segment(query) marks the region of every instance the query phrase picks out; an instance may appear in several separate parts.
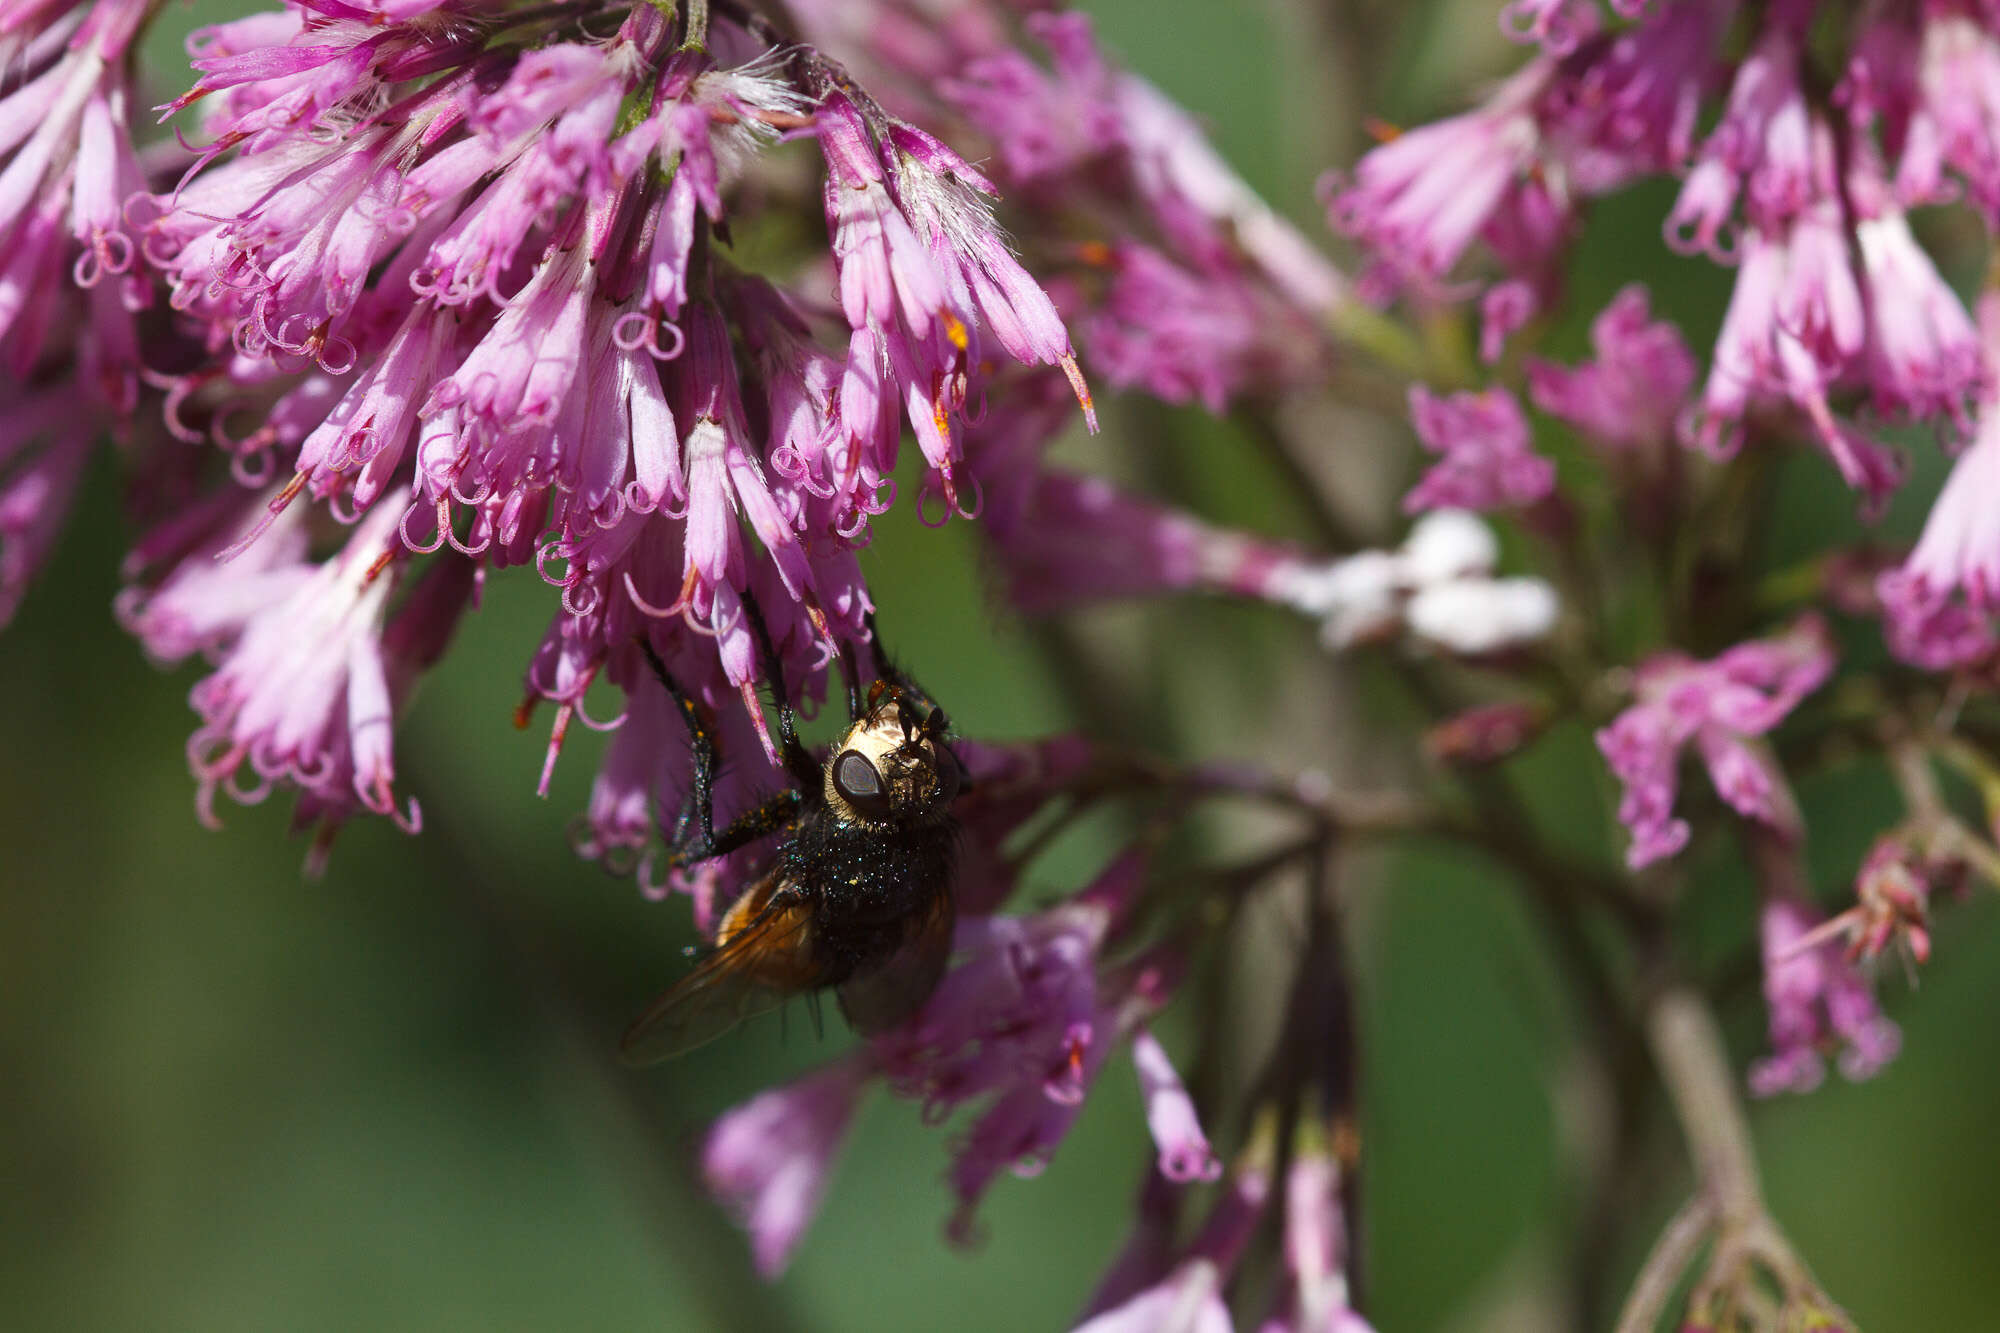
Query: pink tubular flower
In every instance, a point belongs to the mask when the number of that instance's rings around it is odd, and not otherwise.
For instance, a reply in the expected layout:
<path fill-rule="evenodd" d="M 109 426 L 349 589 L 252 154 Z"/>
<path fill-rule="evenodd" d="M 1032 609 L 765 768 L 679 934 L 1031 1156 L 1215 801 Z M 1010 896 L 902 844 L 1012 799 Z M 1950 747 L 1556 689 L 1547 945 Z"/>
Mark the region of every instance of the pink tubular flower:
<path fill-rule="evenodd" d="M 1219 1179 L 1223 1167 L 1212 1151 L 1200 1125 L 1194 1103 L 1163 1048 L 1149 1030 L 1141 1029 L 1133 1036 L 1132 1053 L 1146 1107 L 1147 1122 L 1158 1150 L 1158 1170 L 1163 1177 L 1176 1183 Z"/>
<path fill-rule="evenodd" d="M 1368 1323 L 1352 1307 L 1349 1291 L 1347 1225 L 1342 1206 L 1342 1170 L 1340 1162 L 1323 1149 L 1302 1152 L 1293 1162 L 1286 1180 L 1283 1249 L 1285 1273 L 1274 1312 L 1259 1327 L 1259 1333 L 1373 1333 Z"/>
<path fill-rule="evenodd" d="M 1741 444 L 1741 421 L 1755 404 L 1788 403 L 1802 412 L 1846 482 L 1863 493 L 1865 510 L 1876 511 L 1903 478 L 1900 458 L 1833 416 L 1827 397 L 1835 382 L 1859 365 L 1870 344 L 1871 309 L 1849 260 L 1849 238 L 1844 207 L 1833 186 L 1831 132 L 1823 122 L 1815 122 L 1816 181 L 1825 191 L 1809 201 L 1778 234 L 1754 228 L 1745 234 L 1739 275 L 1716 345 L 1710 372 L 1696 409 L 1683 419 L 1682 436 L 1717 457 L 1727 457 Z M 1877 303 L 1900 300 L 1900 293 L 1869 288 Z"/>
<path fill-rule="evenodd" d="M 1758 1097 L 1813 1090 L 1823 1078 L 1825 1056 L 1837 1050 L 1840 1070 L 1849 1080 L 1866 1080 L 1894 1058 L 1900 1046 L 1900 1030 L 1881 1014 L 1872 992 L 1832 941 L 1814 943 L 1806 938 L 1820 923 L 1810 906 L 1779 894 L 1763 907 L 1761 932 L 1772 1054 L 1752 1065 L 1748 1080 L 1751 1092 Z"/>
<path fill-rule="evenodd" d="M 1626 860 L 1634 870 L 1679 852 L 1689 840 L 1690 826 L 1673 815 L 1680 752 L 1691 744 L 1699 753 L 1721 798 L 1737 813 L 1784 832 L 1795 830 L 1798 817 L 1772 758 L 1751 740 L 1770 731 L 1831 674 L 1836 659 L 1825 625 L 1815 616 L 1806 616 L 1778 636 L 1743 643 L 1704 663 L 1670 652 L 1650 659 L 1636 668 L 1634 686 L 1636 701 L 1596 735 L 1597 745 L 1624 789 L 1618 815 L 1633 836 Z"/>
<path fill-rule="evenodd" d="M 1931 671 L 1973 664 L 1991 654 L 1996 642 L 1990 614 L 2000 607 L 2000 523 L 1994 522 L 1992 498 L 2000 484 L 2000 411 L 1989 387 L 1982 402 L 1973 442 L 1960 457 L 1930 510 L 1918 544 L 1899 568 L 1885 572 L 1877 581 L 1889 646 L 1896 657 Z M 1981 300 L 1980 324 L 1989 364 L 2000 363 L 2000 297 L 1990 293 Z"/>
<path fill-rule="evenodd" d="M 1346 182 L 1328 181 L 1331 225 L 1367 246 L 1377 265 L 1363 280 L 1363 294 L 1382 300 L 1404 287 L 1439 288 L 1477 237 L 1502 214 L 1510 199 L 1520 203 L 1522 178 L 1533 158 L 1540 137 L 1532 106 L 1554 71 L 1551 60 L 1543 56 L 1509 79 L 1479 110 L 1403 132 L 1363 157 Z"/>
<path fill-rule="evenodd" d="M 770 1279 L 781 1273 L 822 1201 L 836 1156 L 843 1144 L 868 1071 L 865 1060 L 844 1059 L 783 1087 L 771 1089 L 724 1114 L 709 1131 L 702 1150 L 702 1171 L 709 1188 L 728 1206 L 750 1233 L 753 1256 L 760 1273 Z"/>
<path fill-rule="evenodd" d="M 1430 450 L 1445 455 L 1402 500 L 1406 514 L 1437 508 L 1480 510 L 1526 506 L 1551 494 L 1555 484 L 1554 464 L 1533 452 L 1528 425 L 1513 394 L 1504 388 L 1439 397 L 1420 384 L 1409 389 L 1410 412 L 1418 436 Z"/>
<path fill-rule="evenodd" d="M 1952 201 L 1960 192 L 1947 173 L 1956 173 L 1990 225 L 2000 225 L 2000 34 L 1995 33 L 1990 12 L 1964 0 L 1941 0 L 1921 6 L 1873 6 L 1852 45 L 1847 71 L 1836 93 L 1858 128 L 1879 127 L 1893 166 L 1896 195 L 1905 206 Z"/>
<path fill-rule="evenodd" d="M 987 527 L 1007 572 L 1011 598 L 1026 611 L 1040 612 L 1087 601 L 1193 589 L 1274 599 L 1306 570 L 1305 557 L 1280 545 L 1208 525 L 1189 515 L 1144 501 L 1101 479 L 1050 470 L 1041 475 L 1019 505 L 993 510 Z"/>
<path fill-rule="evenodd" d="M 259 16 L 204 30 L 193 42 L 200 82 L 174 108 L 201 103 L 211 141 L 180 182 L 130 209 L 145 261 L 167 277 L 182 325 L 198 339 L 167 387 L 176 430 L 224 446 L 240 481 L 282 480 L 235 547 L 273 541 L 289 508 L 324 505 L 344 524 L 388 523 L 411 558 L 451 550 L 490 569 L 532 562 L 563 603 L 530 673 L 530 696 L 556 705 L 543 783 L 594 680 L 656 690 L 631 646 L 643 632 L 707 707 L 752 698 L 763 668 L 743 608 L 755 596 L 800 698 L 818 697 L 840 646 L 863 641 L 870 602 L 854 552 L 889 502 L 902 420 L 909 420 L 946 508 L 977 509 L 986 478 L 966 465 L 963 424 L 987 412 L 995 349 L 1024 364 L 1058 368 L 1090 405 L 1055 304 L 1012 255 L 989 212 L 985 179 L 943 143 L 891 117 L 809 46 L 774 55 L 763 27 L 717 13 L 703 42 L 690 43 L 686 12 L 640 6 L 585 40 L 562 15 L 469 8 L 440 24 L 427 3 Z M 825 155 L 838 313 L 813 294 L 742 276 L 712 244 L 739 205 L 739 184 L 782 132 L 813 133 Z M 643 765 L 633 743 L 618 745 L 579 842 L 642 867 L 640 819 L 673 820 L 685 774 Z M 995 489 L 1019 488 L 1038 461 L 1028 452 L 992 455 Z M 724 805 L 757 770 L 734 745 Z M 753 706 L 756 748 L 771 749 Z"/>
<path fill-rule="evenodd" d="M 34 578 L 50 556 L 104 422 L 96 413 L 78 410 L 79 389 L 72 383 L 22 393 L 0 388 L 0 629 L 12 620 Z"/>
<path fill-rule="evenodd" d="M 1662 447 L 1670 441 L 1696 373 L 1696 363 L 1675 325 L 1650 319 L 1647 289 L 1635 284 L 1622 290 L 1591 324 L 1591 343 L 1597 359 L 1571 369 L 1535 359 L 1527 367 L 1531 398 L 1536 407 L 1571 424 L 1590 438 L 1612 448 L 1627 451 Z"/>
<path fill-rule="evenodd" d="M 1688 253 L 1699 250 L 1723 257 L 1731 214 L 1740 197 L 1750 224 L 1767 232 L 1785 226 L 1827 188 L 1814 178 L 1819 174 L 1812 119 L 1802 88 L 1800 68 L 1806 33 L 1814 8 L 1812 0 L 1786 0 L 1771 7 L 1759 40 L 1737 68 L 1722 118 L 1709 135 L 1665 225 L 1669 244 Z"/>
<path fill-rule="evenodd" d="M 1862 366 L 1877 414 L 1887 419 L 1947 422 L 1952 433 L 1962 437 L 1969 428 L 1967 405 L 1991 384 L 1977 332 L 1965 309 L 1914 238 L 1902 210 L 1896 206 L 1871 149 L 1859 147 L 1848 174 L 1847 193 L 1855 215 L 1854 232 L 1860 260 L 1859 276 L 1868 320 L 1868 335 Z"/>
<path fill-rule="evenodd" d="M 1164 998 L 1164 983 L 1154 967 L 1100 976 L 1101 951 L 1141 887 L 1145 858 L 1130 852 L 1116 860 L 1074 899 L 1033 916 L 972 918 L 960 921 L 957 945 L 964 958 L 915 1019 L 875 1041 L 875 1059 L 897 1093 L 923 1099 L 926 1117 L 941 1119 L 967 1103 L 982 1102 L 982 1109 L 962 1139 L 949 1177 L 960 1204 L 950 1229 L 957 1238 L 969 1237 L 978 1201 L 1002 1168 L 1024 1176 L 1040 1172 L 1066 1135 L 1107 1056 Z"/>
<path fill-rule="evenodd" d="M 216 658 L 219 669 L 195 686 L 190 699 L 204 721 L 188 745 L 203 819 L 212 824 L 218 788 L 246 804 L 261 800 L 275 784 L 288 783 L 300 789 L 299 822 L 337 824 L 358 808 L 389 816 L 411 832 L 421 825 L 419 807 L 396 808 L 392 740 L 395 711 L 421 671 L 439 656 L 471 592 L 470 565 L 457 561 L 434 567 L 390 618 L 389 601 L 401 581 L 396 510 L 380 508 L 359 526 L 340 553 L 321 563 L 308 562 L 299 521 L 287 519 L 241 562 L 200 563 L 243 526 L 217 528 L 157 590 L 129 593 L 120 612 L 157 658 L 169 660 L 200 650 Z"/>
<path fill-rule="evenodd" d="M 1267 1203 L 1270 1185 L 1268 1168 L 1256 1163 L 1238 1166 L 1197 1236 L 1171 1270 L 1157 1281 L 1109 1308 L 1091 1311 L 1074 1333 L 1148 1333 L 1163 1329 L 1180 1329 L 1192 1333 L 1227 1333 L 1233 1326 L 1221 1292 L 1257 1227 Z"/>

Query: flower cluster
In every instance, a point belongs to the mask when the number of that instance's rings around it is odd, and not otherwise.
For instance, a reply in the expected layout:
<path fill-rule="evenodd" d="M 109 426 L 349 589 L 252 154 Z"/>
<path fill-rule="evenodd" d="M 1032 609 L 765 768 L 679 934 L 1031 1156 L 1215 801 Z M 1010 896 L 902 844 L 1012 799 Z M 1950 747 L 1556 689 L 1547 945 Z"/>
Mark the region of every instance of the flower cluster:
<path fill-rule="evenodd" d="M 1787 409 L 1834 461 L 1844 479 L 1877 506 L 1902 479 L 1899 459 L 1834 407 L 1850 396 L 1883 421 L 1931 421 L 1962 435 L 1971 402 L 1991 381 L 1968 314 L 1911 233 L 1905 209 L 1944 197 L 1944 168 L 1957 169 L 1976 190 L 1987 169 L 1965 141 L 1942 154 L 1929 138 L 1936 102 L 1917 91 L 1978 61 L 1898 59 L 1916 46 L 1957 42 L 1990 52 L 1994 38 L 1953 5 L 1883 7 L 1857 44 L 1830 102 L 1814 104 L 1808 29 L 1818 6 L 1806 0 L 1764 6 L 1753 43 L 1739 61 L 1727 61 L 1723 41 L 1738 13 L 1734 0 L 1694 0 L 1652 7 L 1633 26 L 1605 26 L 1590 5 L 1514 5 L 1509 27 L 1539 38 L 1545 48 L 1474 112 L 1399 135 L 1328 186 L 1333 223 L 1368 247 L 1372 265 L 1362 291 L 1383 299 L 1400 291 L 1447 301 L 1481 289 L 1477 281 L 1453 278 L 1476 241 L 1489 250 L 1503 277 L 1485 290 L 1486 359 L 1497 360 L 1506 337 L 1554 299 L 1561 253 L 1581 222 L 1584 203 L 1652 174 L 1682 172 L 1685 183 L 1662 226 L 1674 247 L 1738 266 L 1736 286 L 1702 391 L 1680 420 L 1682 438 L 1721 458 L 1734 453 L 1753 425 L 1761 432 L 1788 428 L 1768 410 Z M 1696 133 L 1715 97 L 1720 115 L 1704 138 Z M 1978 95 L 1946 96 L 1955 120 Z M 1932 15 L 1921 35 L 1905 31 L 1915 10 Z"/>
<path fill-rule="evenodd" d="M 1817 617 L 1807 617 L 1777 637 L 1740 644 L 1708 662 L 1697 662 L 1679 654 L 1663 654 L 1643 662 L 1634 673 L 1633 691 L 1637 700 L 1597 735 L 1597 744 L 1625 790 L 1618 814 L 1633 834 L 1626 861 L 1634 870 L 1679 852 L 1688 842 L 1690 826 L 1674 815 L 1680 752 L 1691 744 L 1699 754 L 1720 797 L 1738 814 L 1794 836 L 1799 832 L 1796 806 L 1772 760 L 1756 743 L 1831 675 L 1836 661 L 1826 628 Z"/>
<path fill-rule="evenodd" d="M 556 705 L 550 764 L 597 678 L 632 685 L 646 635 L 687 686 L 713 703 L 753 690 L 759 670 L 741 604 L 759 601 L 792 678 L 818 689 L 841 645 L 864 639 L 871 604 L 854 551 L 892 499 L 906 426 L 922 454 L 919 506 L 974 513 L 989 480 L 969 468 L 965 424 L 980 415 L 997 358 L 1060 370 L 1092 413 L 1067 333 L 1050 297 L 1021 267 L 992 218 L 990 182 L 942 142 L 886 112 L 812 48 L 787 47 L 759 19 L 718 13 L 702 31 L 657 7 L 557 11 L 486 1 L 358 12 L 347 5 L 303 3 L 198 31 L 190 42 L 199 81 L 164 110 L 198 110 L 204 147 L 149 178 L 133 153 L 127 124 L 126 47 L 147 7 L 119 0 L 53 11 L 24 5 L 16 29 L 23 71 L 0 115 L 8 151 L 0 216 L 14 239 L 19 305 L 0 305 L 17 372 L 36 365 L 54 313 L 75 309 L 74 372 L 104 385 L 92 401 L 112 418 L 133 413 L 140 386 L 134 316 L 159 279 L 173 320 L 146 378 L 164 389 L 165 422 L 174 435 L 217 445 L 232 477 L 201 498 L 169 508 L 131 571 L 127 619 L 160 659 L 215 656 L 223 670 L 196 692 L 204 724 L 192 751 L 206 809 L 216 789 L 259 796 L 268 782 L 299 785 L 314 811 L 388 810 L 389 719 L 396 697 L 363 716 L 354 696 L 380 675 L 399 623 L 447 610 L 416 590 L 468 587 L 485 570 L 532 563 L 561 592 L 560 608 L 528 674 L 531 695 Z M 98 423 L 57 412 L 59 397 L 30 389 L 11 413 L 3 591 L 10 605 L 45 551 Z M 726 244 L 738 195 L 785 139 L 805 136 L 823 162 L 826 248 L 776 276 L 736 264 Z M 632 840 L 630 769 L 612 774 L 591 834 L 600 845 Z M 203 496 L 205 468 L 185 450 L 169 462 L 186 497 Z M 352 665 L 305 672 L 278 669 L 304 643 Z M 72 267 L 86 299 L 64 305 L 51 292 Z M 270 589 L 285 578 L 309 589 L 294 611 Z M 247 756 L 258 781 L 231 781 Z"/>
<path fill-rule="evenodd" d="M 739 0 L 299 0 L 197 31 L 170 141 L 136 145 L 133 52 L 154 0 L 0 0 L 0 623 L 46 562 L 101 437 L 119 439 L 140 526 L 114 612 L 155 663 L 203 662 L 188 753 L 201 818 L 286 788 L 322 866 L 332 831 L 366 813 L 415 832 L 424 815 L 395 751 L 397 722 L 489 579 L 528 565 L 551 591 L 516 722 L 549 705 L 542 792 L 576 723 L 610 732 L 575 843 L 655 899 L 684 893 L 704 934 L 755 884 L 778 885 L 768 833 L 690 867 L 683 835 L 697 809 L 723 829 L 813 767 L 770 735 L 761 690 L 805 712 L 878 651 L 859 552 L 899 501 L 927 524 L 976 519 L 1008 607 L 1029 614 L 1183 592 L 1283 608 L 1421 712 L 1404 756 L 1332 755 L 1325 770 L 1385 774 L 1378 792 L 1238 761 L 1183 764 L 1091 734 L 998 745 L 960 736 L 951 964 L 912 1013 L 716 1122 L 701 1167 L 774 1277 L 802 1243 L 864 1097 L 878 1087 L 953 1125 L 949 1235 L 968 1240 L 995 1181 L 1046 1167 L 1107 1072 L 1131 1058 L 1149 1144 L 1132 1233 L 1079 1318 L 1094 1333 L 1178 1326 L 1221 1331 L 1254 1306 L 1267 1333 L 1367 1333 L 1354 1265 L 1358 1056 L 1344 964 L 1345 847 L 1417 832 L 1496 859 L 1531 891 L 1553 950 L 1589 994 L 1667 994 L 1654 1011 L 1585 1025 L 1594 1044 L 1646 1033 L 1664 1079 L 1721 1073 L 1677 1103 L 1724 1111 L 1738 1074 L 1686 1020 L 1671 872 L 1639 873 L 1724 828 L 1753 867 L 1771 1052 L 1747 1072 L 1758 1096 L 1875 1074 L 1899 1047 L 1865 969 L 1892 947 L 1912 965 L 1932 958 L 1939 891 L 2000 874 L 2000 687 L 2000 290 L 1967 309 L 1950 225 L 2000 231 L 2000 9 L 1985 0 L 1912 0 L 1831 10 L 1807 0 L 1511 0 L 1499 25 L 1528 50 L 1472 110 L 1398 131 L 1320 185 L 1329 227 L 1360 252 L 1351 280 L 1228 166 L 1188 111 L 1102 51 L 1088 19 L 1035 0 L 792 0 L 779 23 Z M 1168 499 L 1128 479 L 1166 476 L 1146 429 L 1106 476 L 1045 459 L 1063 432 L 1099 425 L 1089 383 L 1243 422 L 1271 465 L 1241 493 L 1296 488 L 1312 544 L 1213 518 L 1194 474 Z M 1955 461 L 1912 551 L 1820 542 L 1800 564 L 1770 569 L 1780 494 L 1767 445 L 1789 438 L 1827 456 L 1872 521 L 1905 478 L 1884 429 L 1927 426 Z M 1589 316 L 1564 298 L 1594 200 L 1670 177 L 1663 246 L 1735 272 L 1710 329 L 1636 282 Z M 1821 908 L 1805 883 L 1805 768 L 1858 755 L 1888 771 L 1905 808 L 1854 872 L 1851 906 Z M 1616 786 L 1624 868 L 1534 829 L 1512 760 L 1556 733 L 1591 734 Z M 1275 1031 L 1242 1043 L 1203 1010 L 1189 1079 L 1169 1054 L 1161 1010 L 1225 977 L 1246 903 L 1281 901 L 1303 924 L 1250 970 Z M 1139 818 L 1090 881 L 1015 903 L 1045 847 L 1109 802 Z M 1683 1216 L 1711 1230 L 1716 1264 L 1781 1262 L 1776 1231 L 1730 1170 Z M 1183 858 L 1180 823 L 1203 802 L 1255 804 L 1241 839 Z M 1392 460 L 1319 423 L 1330 387 L 1388 422 Z M 1619 1326 L 1661 1326 L 1677 1274 L 1650 1272 Z M 1789 1309 L 1830 1308 L 1806 1273 L 1774 1267 Z M 1728 1275 L 1698 1282 L 1688 1313 L 1771 1304 L 1734 1303 Z M 1639 957 L 1667 984 L 1621 987 L 1608 969 Z M 1685 797 L 1696 760 L 1719 801 Z M 1935 232 L 1913 209 L 1958 207 Z"/>

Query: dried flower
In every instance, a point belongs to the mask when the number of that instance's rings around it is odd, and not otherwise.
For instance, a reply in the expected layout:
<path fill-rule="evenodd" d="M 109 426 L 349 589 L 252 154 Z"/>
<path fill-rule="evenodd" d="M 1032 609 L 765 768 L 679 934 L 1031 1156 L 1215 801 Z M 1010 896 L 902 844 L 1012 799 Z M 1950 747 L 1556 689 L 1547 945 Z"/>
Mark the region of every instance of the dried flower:
<path fill-rule="evenodd" d="M 1871 991 L 1831 942 L 1813 943 L 1810 938 L 1819 918 L 1805 905 L 1780 894 L 1766 903 L 1761 916 L 1765 995 L 1770 1012 L 1770 1037 L 1773 1054 L 1751 1066 L 1749 1088 L 1757 1096 L 1810 1091 L 1823 1079 L 1824 1056 L 1838 1049 L 1840 1071 L 1851 1080 L 1867 1079 L 1894 1057 L 1901 1044 L 1897 1027 L 1881 1015 Z"/>

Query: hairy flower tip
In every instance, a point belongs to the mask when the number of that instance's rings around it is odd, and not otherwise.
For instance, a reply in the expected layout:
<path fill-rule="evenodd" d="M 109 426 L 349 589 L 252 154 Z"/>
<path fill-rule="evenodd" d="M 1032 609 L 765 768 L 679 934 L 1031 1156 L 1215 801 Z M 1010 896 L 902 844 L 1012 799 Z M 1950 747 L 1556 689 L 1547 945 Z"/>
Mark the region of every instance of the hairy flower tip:
<path fill-rule="evenodd" d="M 864 1059 L 845 1059 L 789 1084 L 766 1091 L 725 1113 L 711 1128 L 702 1146 L 702 1175 L 711 1192 L 727 1206 L 749 1233 L 755 1262 L 761 1275 L 772 1279 L 782 1272 L 822 1202 L 838 1152 L 845 1143 L 854 1111 L 867 1081 L 868 1065 Z"/>
<path fill-rule="evenodd" d="M 1633 837 L 1626 859 L 1633 870 L 1678 853 L 1688 842 L 1690 827 L 1674 815 L 1680 753 L 1690 746 L 1699 754 L 1720 797 L 1736 812 L 1788 835 L 1797 834 L 1799 816 L 1773 755 L 1755 739 L 1770 731 L 1830 676 L 1835 664 L 1834 648 L 1824 623 L 1810 614 L 1779 635 L 1740 644 L 1704 663 L 1670 652 L 1644 661 L 1634 673 L 1635 702 L 1596 735 L 1598 747 L 1624 788 L 1618 815 Z"/>
<path fill-rule="evenodd" d="M 906 416 L 948 512 L 959 510 L 964 451 L 955 422 L 964 419 L 972 380 L 980 365 L 982 330 L 1018 363 L 1059 366 L 1069 373 L 1091 428 L 1096 429 L 1094 406 L 1082 380 L 1068 335 L 1050 297 L 1017 262 L 990 214 L 991 183 L 949 148 L 919 129 L 864 110 L 841 91 L 825 96 L 815 120 L 828 171 L 825 203 L 843 313 L 854 335 L 840 398 L 851 447 L 865 451 L 885 473 L 894 460 L 897 415 Z"/>
<path fill-rule="evenodd" d="M 1637 283 L 1621 290 L 1592 323 L 1590 334 L 1595 360 L 1570 368 L 1539 360 L 1530 361 L 1527 370 L 1531 399 L 1538 409 L 1559 418 L 1610 449 L 1632 451 L 1661 448 L 1671 441 L 1698 367 L 1676 325 L 1651 318 L 1648 291 Z"/>
<path fill-rule="evenodd" d="M 1292 1163 L 1286 1179 L 1282 1249 L 1285 1270 L 1273 1311 L 1259 1326 L 1259 1333 L 1373 1333 L 1368 1322 L 1353 1309 L 1348 1276 L 1350 1246 L 1342 1195 L 1343 1175 L 1341 1162 L 1322 1146 L 1301 1152 Z"/>
<path fill-rule="evenodd" d="M 1881 1014 L 1872 991 L 1832 941 L 1814 935 L 1821 921 L 1812 908 L 1787 896 L 1775 896 L 1765 904 L 1760 925 L 1772 1055 L 1753 1063 L 1747 1080 L 1752 1094 L 1761 1097 L 1814 1090 L 1822 1080 L 1826 1056 L 1837 1053 L 1840 1071 L 1852 1081 L 1869 1078 L 1895 1057 L 1901 1043 L 1899 1028 Z"/>
<path fill-rule="evenodd" d="M 2000 403 L 1989 388 L 1981 406 L 1972 443 L 1958 459 L 1932 507 L 1918 543 L 1900 567 L 1883 573 L 1876 583 L 1884 614 L 1886 635 L 1891 651 L 1902 660 L 1932 671 L 1972 665 L 1990 656 L 1996 643 L 1991 613 L 2000 608 L 2000 524 L 1993 520 L 1991 499 L 2000 485 Z M 1988 364 L 2000 364 L 2000 296 L 1989 294 L 1981 300 L 1980 319 Z"/>
<path fill-rule="evenodd" d="M 1197 1235 L 1163 1276 L 1106 1308 L 1094 1309 L 1075 1327 L 1075 1333 L 1150 1333 L 1154 1330 L 1176 1329 L 1194 1333 L 1228 1333 L 1233 1327 L 1222 1292 L 1265 1212 L 1271 1187 L 1267 1168 L 1259 1164 L 1244 1164 L 1233 1172 Z"/>
<path fill-rule="evenodd" d="M 1528 424 L 1513 393 L 1501 388 L 1439 397 L 1420 384 L 1409 390 L 1409 405 L 1414 428 L 1425 447 L 1443 456 L 1404 498 L 1403 507 L 1408 514 L 1441 508 L 1480 510 L 1526 506 L 1551 494 L 1556 484 L 1554 463 L 1533 451 Z"/>

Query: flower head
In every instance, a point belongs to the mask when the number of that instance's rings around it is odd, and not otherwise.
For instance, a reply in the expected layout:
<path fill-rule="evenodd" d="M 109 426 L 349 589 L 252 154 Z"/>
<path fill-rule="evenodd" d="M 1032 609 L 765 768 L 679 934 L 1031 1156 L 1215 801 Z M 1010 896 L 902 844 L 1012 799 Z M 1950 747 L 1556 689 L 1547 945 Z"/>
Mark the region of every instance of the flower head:
<path fill-rule="evenodd" d="M 1481 510 L 1528 505 L 1550 494 L 1556 485 L 1554 464 L 1533 451 L 1528 425 L 1513 394 L 1501 388 L 1440 398 L 1419 384 L 1409 390 L 1410 413 L 1418 436 L 1429 450 L 1444 455 L 1404 498 L 1403 507 L 1409 514 L 1437 508 Z"/>

